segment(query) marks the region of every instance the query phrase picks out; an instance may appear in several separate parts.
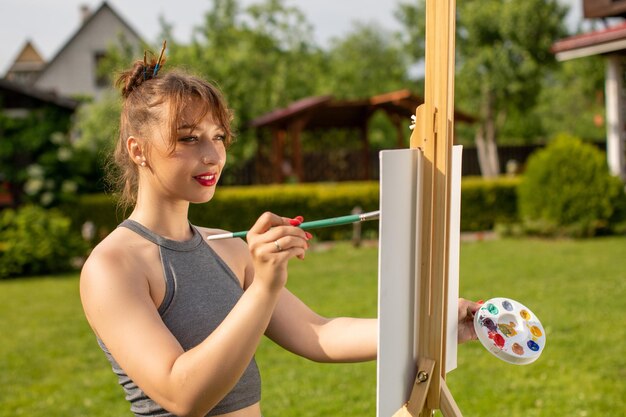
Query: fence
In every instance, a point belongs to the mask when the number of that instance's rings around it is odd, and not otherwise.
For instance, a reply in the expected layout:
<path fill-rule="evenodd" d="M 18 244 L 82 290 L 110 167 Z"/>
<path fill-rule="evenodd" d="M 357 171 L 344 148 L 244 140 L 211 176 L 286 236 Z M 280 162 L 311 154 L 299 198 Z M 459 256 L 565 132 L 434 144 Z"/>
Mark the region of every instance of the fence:
<path fill-rule="evenodd" d="M 379 168 L 378 151 L 371 151 L 368 159 L 369 167 L 369 178 L 365 178 L 365 169 L 362 162 L 363 158 L 362 150 L 327 150 L 323 152 L 308 152 L 303 154 L 304 176 L 304 182 L 331 182 L 350 181 L 364 179 L 375 180 L 379 179 Z M 504 174 L 507 170 L 507 165 L 515 164 L 518 172 L 522 171 L 529 156 L 544 145 L 524 145 L 522 146 L 499 146 L 498 150 L 500 165 L 500 172 Z M 241 166 L 228 168 L 222 180 L 224 185 L 248 185 L 264 183 L 256 173 L 256 162 L 254 158 Z M 463 151 L 462 176 L 481 176 L 477 148 L 465 146 Z M 595 143 L 599 148 L 604 149 L 605 143 Z"/>

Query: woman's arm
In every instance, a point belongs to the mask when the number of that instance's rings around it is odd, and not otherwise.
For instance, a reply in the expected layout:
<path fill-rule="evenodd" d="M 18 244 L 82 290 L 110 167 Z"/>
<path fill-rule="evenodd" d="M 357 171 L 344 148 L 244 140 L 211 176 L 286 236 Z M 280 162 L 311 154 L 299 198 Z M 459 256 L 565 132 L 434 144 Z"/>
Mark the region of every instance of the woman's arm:
<path fill-rule="evenodd" d="M 85 265 L 81 275 L 81 297 L 86 315 L 95 332 L 103 341 L 113 356 L 128 375 L 148 396 L 172 413 L 182 416 L 203 416 L 229 392 L 241 376 L 252 357 L 272 315 L 286 277 L 286 264 L 291 257 L 302 257 L 306 246 L 303 231 L 293 227 L 278 227 L 286 224 L 281 217 L 266 214 L 252 228 L 251 249 L 257 275 L 233 309 L 215 331 L 196 347 L 186 352 L 162 322 L 151 298 L 147 279 L 141 276 L 142 269 L 132 257 L 120 256 L 120 251 L 114 249 L 95 251 Z M 284 250 L 277 252 L 273 241 L 279 239 Z"/>
<path fill-rule="evenodd" d="M 377 319 L 339 318 L 328 319 L 320 316 L 313 311 L 287 289 L 283 289 L 266 333 L 267 336 L 286 349 L 294 353 L 309 359 L 320 362 L 351 362 L 371 360 L 377 357 L 377 346 L 378 324 Z M 480 304 L 460 298 L 458 304 L 458 343 L 463 343 L 477 338 L 473 325 L 473 317 L 476 311 L 480 308 Z"/>
<path fill-rule="evenodd" d="M 331 319 L 322 317 L 313 311 L 291 292 L 284 288 L 281 292 L 277 305 L 267 330 L 266 335 L 282 347 L 296 354 L 317 362 L 351 362 L 371 360 L 376 359 L 377 349 L 377 319 L 367 319 L 340 317 Z"/>

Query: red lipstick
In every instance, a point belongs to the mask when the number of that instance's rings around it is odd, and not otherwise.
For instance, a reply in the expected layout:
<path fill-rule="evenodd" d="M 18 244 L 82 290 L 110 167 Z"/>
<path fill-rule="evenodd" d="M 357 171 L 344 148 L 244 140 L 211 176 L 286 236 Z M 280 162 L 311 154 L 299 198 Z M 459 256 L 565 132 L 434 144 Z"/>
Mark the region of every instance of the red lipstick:
<path fill-rule="evenodd" d="M 218 179 L 218 178 L 217 174 L 213 173 L 208 173 L 208 172 L 193 177 L 200 185 L 205 186 L 212 186 L 216 184 Z"/>

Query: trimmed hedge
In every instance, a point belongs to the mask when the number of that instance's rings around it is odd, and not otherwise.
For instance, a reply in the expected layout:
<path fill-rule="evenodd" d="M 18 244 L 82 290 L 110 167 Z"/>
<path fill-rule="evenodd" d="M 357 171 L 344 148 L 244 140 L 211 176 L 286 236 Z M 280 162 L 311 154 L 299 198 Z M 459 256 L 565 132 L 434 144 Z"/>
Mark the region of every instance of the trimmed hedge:
<path fill-rule="evenodd" d="M 314 220 L 350 214 L 353 209 L 359 205 L 364 212 L 378 210 L 378 182 L 343 182 L 341 183 L 273 185 L 269 186 L 225 187 L 218 190 L 210 203 L 191 205 L 189 217 L 192 223 L 225 229 L 232 231 L 249 229 L 261 213 L 268 211 L 287 217 L 303 216 L 305 220 Z M 312 232 L 316 238 L 323 240 L 335 240 L 349 238 L 352 232 L 352 227 L 348 225 L 333 228 L 317 229 Z M 364 236 L 377 232 L 377 222 L 365 222 L 362 229 Z"/>
<path fill-rule="evenodd" d="M 485 179 L 481 177 L 464 177 L 462 181 L 461 204 L 461 231 L 477 231 L 492 230 L 498 224 L 510 224 L 518 221 L 517 208 L 517 188 L 521 181 L 519 177 L 504 177 L 493 179 Z"/>
<path fill-rule="evenodd" d="M 218 188 L 213 200 L 208 203 L 190 205 L 190 221 L 194 224 L 234 231 L 249 229 L 256 219 L 266 210 L 288 217 L 302 216 L 309 221 L 349 214 L 358 205 L 364 212 L 377 210 L 379 206 L 379 183 L 374 181 L 364 182 L 354 182 L 249 186 L 225 186 Z M 493 229 L 496 223 L 507 223 L 517 221 L 516 208 L 517 204 L 516 190 L 519 180 L 515 178 L 504 178 L 492 180 L 470 177 L 462 180 L 461 231 L 477 231 Z M 78 229 L 88 220 L 94 223 L 97 231 L 96 241 L 102 238 L 116 227 L 127 215 L 116 208 L 114 199 L 107 195 L 88 195 L 80 198 L 78 204 L 64 209 L 67 213 L 71 213 L 74 225 Z M 312 230 L 315 237 L 321 240 L 350 239 L 352 231 L 351 225 Z M 377 237 L 378 222 L 363 222 L 363 237 Z"/>

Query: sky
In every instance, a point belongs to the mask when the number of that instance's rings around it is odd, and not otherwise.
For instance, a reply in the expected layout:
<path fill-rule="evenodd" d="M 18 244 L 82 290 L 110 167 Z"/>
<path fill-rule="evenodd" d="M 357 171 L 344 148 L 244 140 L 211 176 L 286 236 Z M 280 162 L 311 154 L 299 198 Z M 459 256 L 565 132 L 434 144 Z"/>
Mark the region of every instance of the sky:
<path fill-rule="evenodd" d="M 86 5 L 93 10 L 98 8 L 103 0 L 0 0 L 0 77 L 4 74 L 26 42 L 29 39 L 45 60 L 49 60 L 78 29 L 80 25 L 80 5 Z M 389 30 L 398 30 L 400 26 L 393 16 L 397 4 L 408 0 L 286 0 L 286 4 L 298 7 L 305 15 L 314 28 L 315 40 L 323 46 L 331 38 L 341 36 L 351 30 L 354 22 L 374 23 Z M 200 25 L 204 14 L 213 2 L 209 0 L 108 0 L 109 4 L 149 43 L 158 43 L 156 38 L 160 32 L 159 16 L 163 16 L 165 20 L 173 25 L 173 34 L 178 42 L 187 42 L 190 38 L 193 27 Z M 569 24 L 575 26 L 581 19 L 582 0 L 559 0 L 570 7 Z M 243 7 L 259 0 L 238 0 Z"/>

